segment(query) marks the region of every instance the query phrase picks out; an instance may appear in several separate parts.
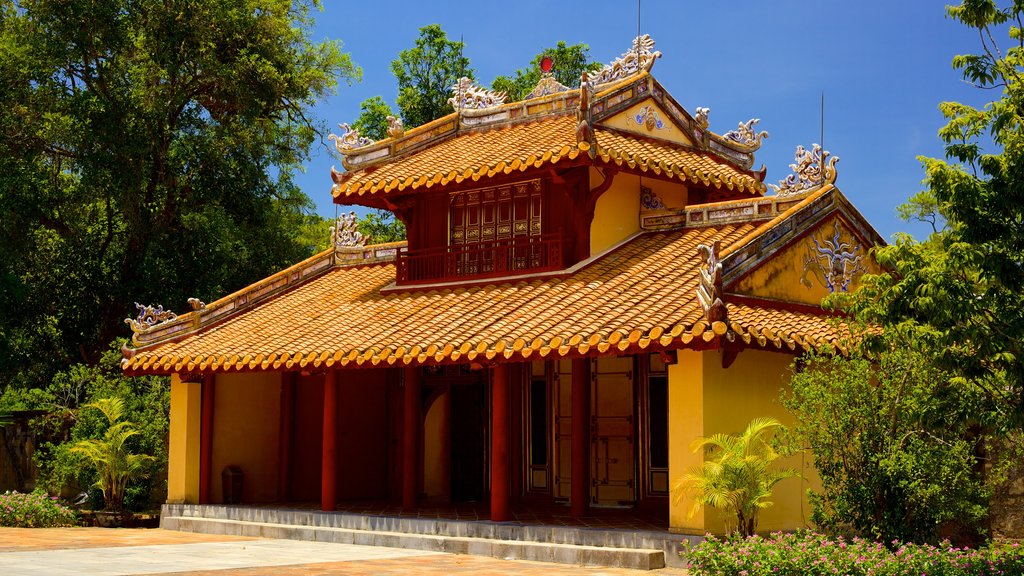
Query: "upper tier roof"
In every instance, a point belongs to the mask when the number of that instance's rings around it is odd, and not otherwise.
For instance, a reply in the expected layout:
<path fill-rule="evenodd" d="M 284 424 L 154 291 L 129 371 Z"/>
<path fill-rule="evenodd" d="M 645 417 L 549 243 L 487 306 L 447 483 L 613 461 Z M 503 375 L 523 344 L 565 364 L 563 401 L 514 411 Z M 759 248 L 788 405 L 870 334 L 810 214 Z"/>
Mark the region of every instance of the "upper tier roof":
<path fill-rule="evenodd" d="M 343 135 L 333 136 L 347 172 L 332 171 L 333 195 L 337 203 L 387 206 L 383 197 L 541 168 L 548 164 L 575 165 L 614 165 L 620 169 L 675 179 L 723 191 L 722 199 L 764 194 L 764 171 L 752 171 L 753 156 L 766 132 L 754 133 L 755 119 L 722 136 L 708 130 L 708 108 L 697 108 L 695 117 L 681 107 L 648 72 L 659 53 L 650 51 L 654 44 L 647 36 L 636 39 L 633 50 L 589 78 L 585 76 L 578 89 L 566 88 L 546 76 L 529 100 L 504 104 L 504 96 L 478 88 L 465 79 L 453 88 L 453 112 L 445 117 L 407 131 L 392 117 L 391 137 L 378 142 L 369 141 L 343 123 Z M 628 129 L 620 121 L 648 103 Z M 643 114 L 650 114 L 647 130 L 641 129 Z"/>

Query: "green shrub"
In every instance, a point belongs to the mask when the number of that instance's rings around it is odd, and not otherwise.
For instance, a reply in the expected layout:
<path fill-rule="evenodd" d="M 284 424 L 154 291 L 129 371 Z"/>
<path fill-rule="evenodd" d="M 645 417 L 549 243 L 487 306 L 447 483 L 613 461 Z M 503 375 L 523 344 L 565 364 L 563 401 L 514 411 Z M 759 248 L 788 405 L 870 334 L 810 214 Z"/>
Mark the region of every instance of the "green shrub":
<path fill-rule="evenodd" d="M 867 576 L 987 576 L 1024 574 L 1024 549 L 1016 545 L 996 545 L 981 549 L 955 548 L 946 543 L 939 546 L 892 543 L 891 549 L 879 543 L 857 538 L 847 541 L 841 538 L 832 539 L 817 533 L 805 531 L 792 534 L 774 533 L 768 538 L 757 537 L 743 538 L 736 536 L 719 539 L 710 535 L 699 545 L 681 551 L 681 557 L 688 562 L 692 576 L 803 576 L 832 575 Z"/>
<path fill-rule="evenodd" d="M 0 495 L 0 526 L 7 527 L 60 527 L 73 526 L 77 524 L 77 512 L 62 504 L 57 497 L 51 497 L 45 492 L 41 490 L 36 490 L 31 493 L 21 493 L 14 491 L 9 491 Z"/>

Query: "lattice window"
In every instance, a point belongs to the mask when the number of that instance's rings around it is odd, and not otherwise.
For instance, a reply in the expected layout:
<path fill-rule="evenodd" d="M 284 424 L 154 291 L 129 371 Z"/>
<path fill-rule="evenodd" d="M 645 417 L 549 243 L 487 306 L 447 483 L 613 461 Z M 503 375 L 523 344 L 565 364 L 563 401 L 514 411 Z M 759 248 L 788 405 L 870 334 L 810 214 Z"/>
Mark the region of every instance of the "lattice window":
<path fill-rule="evenodd" d="M 541 234 L 542 211 L 541 192 L 542 185 L 540 180 L 532 180 L 501 186 L 456 193 L 452 195 L 450 218 L 450 245 L 458 245 L 509 239 L 515 236 L 537 236 Z"/>

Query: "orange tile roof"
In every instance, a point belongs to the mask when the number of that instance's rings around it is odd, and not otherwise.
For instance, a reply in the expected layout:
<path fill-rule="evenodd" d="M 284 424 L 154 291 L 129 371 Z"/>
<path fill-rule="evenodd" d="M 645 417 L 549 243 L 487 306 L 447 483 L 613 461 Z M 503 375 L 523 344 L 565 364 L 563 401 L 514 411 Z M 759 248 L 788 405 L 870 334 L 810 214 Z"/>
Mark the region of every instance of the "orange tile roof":
<path fill-rule="evenodd" d="M 826 319 L 811 314 L 746 305 L 729 305 L 730 325 L 719 322 L 708 326 L 696 298 L 699 259 L 694 256 L 698 244 L 721 240 L 724 246 L 733 243 L 755 228 L 747 222 L 712 227 L 643 234 L 568 276 L 513 280 L 499 284 L 420 291 L 380 292 L 392 283 L 395 273 L 394 264 L 334 268 L 195 333 L 138 350 L 122 364 L 128 374 L 240 370 L 280 370 L 505 359 L 519 360 L 703 346 L 727 334 L 729 328 L 747 344 L 784 349 L 808 348 L 838 338 Z"/>
<path fill-rule="evenodd" d="M 752 193 L 764 194 L 766 187 L 760 180 L 730 164 L 711 155 L 695 151 L 665 142 L 640 138 L 617 131 L 595 128 L 595 136 L 598 146 L 597 157 L 605 163 L 636 165 L 639 169 L 678 178 L 683 181 L 697 182 L 720 189 L 724 186 L 729 190 Z"/>
<path fill-rule="evenodd" d="M 333 191 L 334 198 L 348 198 L 396 190 L 428 188 L 438 184 L 458 183 L 468 179 L 475 181 L 481 178 L 510 173 L 557 162 L 564 158 L 575 159 L 587 146 L 577 144 L 575 136 L 576 121 L 574 115 L 554 115 L 538 120 L 489 129 L 466 131 L 446 140 L 386 163 L 342 174 Z"/>
<path fill-rule="evenodd" d="M 468 130 L 448 139 L 385 163 L 341 174 L 332 192 L 335 199 L 353 200 L 360 197 L 396 191 L 414 190 L 513 173 L 565 161 L 590 160 L 589 152 L 594 152 L 594 161 L 667 176 L 684 181 L 755 194 L 764 194 L 765 186 L 758 178 L 708 153 L 595 127 L 596 150 L 591 151 L 590 142 L 576 142 L 576 116 L 569 114 L 544 116 L 538 120 L 506 125 L 496 128 Z"/>

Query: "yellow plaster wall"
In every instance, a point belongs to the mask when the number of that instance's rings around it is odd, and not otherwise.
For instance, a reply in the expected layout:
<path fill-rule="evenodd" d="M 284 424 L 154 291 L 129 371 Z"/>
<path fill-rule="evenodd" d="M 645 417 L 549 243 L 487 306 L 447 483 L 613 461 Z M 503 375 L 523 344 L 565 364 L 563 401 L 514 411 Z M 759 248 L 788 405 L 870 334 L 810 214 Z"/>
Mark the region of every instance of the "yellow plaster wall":
<path fill-rule="evenodd" d="M 168 503 L 199 503 L 199 491 L 201 396 L 201 382 L 182 382 L 178 374 L 173 374 L 171 378 L 170 420 L 168 456 Z"/>
<path fill-rule="evenodd" d="M 242 496 L 242 503 L 271 502 L 277 500 L 281 374 L 274 371 L 216 375 L 211 488 L 211 501 L 222 502 L 223 492 L 221 473 L 227 465 L 239 466 L 245 475 Z"/>
<path fill-rule="evenodd" d="M 696 438 L 721 433 L 740 433 L 754 417 L 773 416 L 789 426 L 793 421 L 779 401 L 779 396 L 788 386 L 792 357 L 786 354 L 747 349 L 740 353 L 728 369 L 722 368 L 721 353 L 717 351 L 679 351 L 679 363 L 669 368 L 670 437 L 670 479 L 673 484 L 670 512 L 670 526 L 673 531 L 693 534 L 725 532 L 725 518 L 713 509 L 689 517 L 694 500 L 674 484 L 687 472 L 700 464 L 702 455 L 691 452 L 690 445 Z M 777 485 L 772 500 L 775 504 L 759 513 L 758 531 L 789 530 L 807 526 L 810 510 L 806 497 L 807 487 L 820 487 L 810 455 L 799 455 L 780 461 L 780 466 L 798 469 L 806 480 L 787 479 Z"/>
<path fill-rule="evenodd" d="M 423 444 L 423 490 L 426 497 L 440 497 L 446 495 L 449 488 L 448 457 L 449 441 L 446 434 L 450 408 L 449 391 L 444 391 L 431 402 L 424 419 Z"/>
<path fill-rule="evenodd" d="M 636 104 L 626 110 L 604 120 L 600 124 L 649 137 L 657 138 L 688 145 L 692 145 L 693 141 L 678 127 L 666 112 L 651 99 L 647 99 Z M 652 111 L 655 118 L 661 121 L 661 127 L 647 121 Z M 648 107 L 648 113 L 644 115 L 640 123 L 637 122 L 637 115 L 642 114 L 644 107 Z"/>
<path fill-rule="evenodd" d="M 642 178 L 634 174 L 617 173 L 614 177 L 612 184 L 597 200 L 590 233 L 590 254 L 596 254 L 614 245 L 640 230 L 640 185 L 649 188 L 661 199 L 666 208 L 681 208 L 687 206 L 688 192 L 685 185 L 649 178 Z M 590 180 L 593 186 L 601 185 L 604 179 L 600 171 L 590 167 Z"/>
<path fill-rule="evenodd" d="M 790 245 L 777 252 L 768 260 L 744 277 L 728 291 L 737 293 L 816 305 L 820 305 L 822 299 L 830 294 L 818 264 L 827 265 L 827 259 L 818 256 L 812 238 L 816 239 L 823 247 L 826 240 L 832 241 L 836 224 L 840 233 L 839 242 L 861 247 L 856 254 L 863 257 L 861 261 L 866 273 L 877 273 L 879 269 L 867 253 L 872 245 L 853 233 L 843 219 L 837 216 L 831 216 L 818 225 L 811 234 L 803 236 Z M 857 275 L 849 287 L 850 292 L 858 286 L 861 273 Z"/>
<path fill-rule="evenodd" d="M 614 245 L 639 230 L 639 214 L 640 204 L 639 177 L 634 175 L 619 173 L 614 176 L 613 184 L 597 199 L 590 235 L 590 253 L 594 255 Z M 602 181 L 601 175 L 591 167 L 591 182 L 599 185 Z"/>
<path fill-rule="evenodd" d="M 669 469 L 670 501 L 670 529 L 676 532 L 704 534 L 704 508 L 698 508 L 691 517 L 693 503 L 679 487 L 683 475 L 700 465 L 703 456 L 690 451 L 690 445 L 694 439 L 704 435 L 704 353 L 690 350 L 679 350 L 677 354 L 677 363 L 668 367 Z"/>

